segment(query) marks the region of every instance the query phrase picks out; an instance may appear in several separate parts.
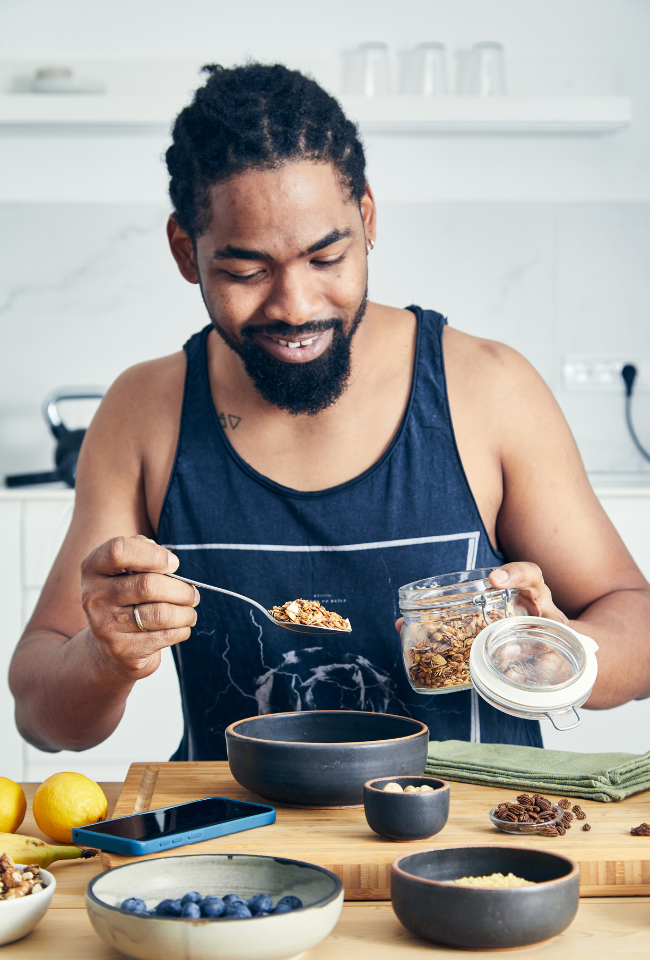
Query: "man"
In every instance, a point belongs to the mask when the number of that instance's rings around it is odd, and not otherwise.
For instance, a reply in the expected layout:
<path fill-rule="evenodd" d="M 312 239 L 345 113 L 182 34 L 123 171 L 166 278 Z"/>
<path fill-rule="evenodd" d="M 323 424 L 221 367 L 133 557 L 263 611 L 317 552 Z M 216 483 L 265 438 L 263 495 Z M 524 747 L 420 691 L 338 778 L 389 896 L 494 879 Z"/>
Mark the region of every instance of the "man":
<path fill-rule="evenodd" d="M 367 261 L 376 239 L 376 212 L 356 128 L 316 83 L 283 67 L 251 65 L 230 70 L 211 66 L 207 82 L 177 119 L 167 158 L 173 211 L 168 230 L 171 251 L 185 280 L 199 285 L 211 323 L 178 354 L 139 365 L 123 374 L 110 390 L 89 429 L 79 461 L 76 506 L 70 531 L 14 657 L 10 677 L 19 729 L 27 740 L 44 750 L 83 749 L 99 743 L 117 727 L 133 684 L 157 669 L 162 647 L 173 646 L 183 701 L 185 733 L 175 759 L 222 759 L 226 724 L 251 714 L 309 708 L 349 708 L 406 714 L 428 722 L 432 737 L 541 744 L 539 724 L 503 715 L 469 692 L 424 697 L 410 690 L 393 625 L 399 585 L 431 575 L 494 566 L 493 586 L 519 588 L 530 612 L 573 625 L 599 642 L 599 677 L 589 705 L 600 709 L 650 694 L 650 590 L 592 493 L 570 432 L 549 390 L 525 360 L 507 347 L 461 334 L 431 310 L 391 308 L 366 301 Z M 318 599 L 353 622 L 351 636 L 318 641 L 274 627 L 242 601 L 203 592 L 164 575 L 172 571 L 253 597 L 268 607 L 299 597 Z"/>

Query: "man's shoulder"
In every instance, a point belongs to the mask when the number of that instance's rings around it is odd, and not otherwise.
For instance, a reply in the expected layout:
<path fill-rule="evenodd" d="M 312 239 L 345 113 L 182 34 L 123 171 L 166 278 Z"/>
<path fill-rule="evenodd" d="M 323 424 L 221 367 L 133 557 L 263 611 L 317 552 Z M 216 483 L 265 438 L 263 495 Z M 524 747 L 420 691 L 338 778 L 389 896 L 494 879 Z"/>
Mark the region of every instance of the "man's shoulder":
<path fill-rule="evenodd" d="M 517 350 L 501 342 L 482 337 L 471 335 L 451 326 L 447 325 L 444 329 L 443 340 L 446 354 L 451 356 L 454 360 L 459 359 L 481 368 L 492 369 L 496 367 L 501 368 L 512 365 L 529 364 Z"/>
<path fill-rule="evenodd" d="M 138 420 L 147 419 L 149 415 L 159 416 L 169 410 L 180 409 L 182 402 L 186 363 L 184 352 L 180 351 L 171 355 L 142 362 L 126 369 L 115 381 L 108 392 L 104 402 L 112 411 L 119 415 L 127 409 L 136 409 Z"/>
<path fill-rule="evenodd" d="M 515 349 L 501 342 L 471 335 L 446 325 L 443 336 L 445 367 L 448 375 L 462 380 L 468 388 L 479 389 L 489 394 L 496 392 L 518 393 L 524 390 L 539 388 L 545 389 L 544 381 L 529 361 Z"/>
<path fill-rule="evenodd" d="M 170 355 L 141 362 L 126 369 L 116 380 L 111 390 L 118 386 L 121 390 L 141 390 L 144 385 L 154 390 L 164 386 L 165 380 L 170 377 L 175 381 L 183 380 L 185 371 L 185 352 L 181 350 Z"/>
<path fill-rule="evenodd" d="M 185 372 L 185 361 L 183 352 L 137 364 L 120 375 L 108 391 L 89 427 L 80 456 L 79 467 L 78 502 L 96 503 L 98 498 L 122 509 L 124 504 L 137 504 L 139 510 L 146 511 L 151 528 L 155 530 L 175 452 L 181 415 Z"/>
<path fill-rule="evenodd" d="M 139 363 L 125 370 L 110 387 L 99 408 L 91 426 L 90 436 L 101 435 L 103 444 L 108 441 L 108 435 L 118 432 L 122 443 L 129 444 L 141 451 L 148 449 L 152 438 L 160 438 L 161 434 L 176 434 L 181 413 L 185 371 L 185 359 L 183 351 L 171 355 Z"/>

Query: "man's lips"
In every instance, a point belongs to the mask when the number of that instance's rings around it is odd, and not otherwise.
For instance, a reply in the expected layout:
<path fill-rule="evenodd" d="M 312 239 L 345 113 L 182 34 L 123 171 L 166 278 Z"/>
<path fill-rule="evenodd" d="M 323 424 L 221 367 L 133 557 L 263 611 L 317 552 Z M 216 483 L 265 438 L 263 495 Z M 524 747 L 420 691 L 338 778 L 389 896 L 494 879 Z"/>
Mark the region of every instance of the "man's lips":
<path fill-rule="evenodd" d="M 294 340 L 287 339 L 262 333 L 254 334 L 255 340 L 270 354 L 280 360 L 292 363 L 298 363 L 309 362 L 323 353 L 330 344 L 333 333 L 333 327 L 319 333 L 303 336 Z"/>

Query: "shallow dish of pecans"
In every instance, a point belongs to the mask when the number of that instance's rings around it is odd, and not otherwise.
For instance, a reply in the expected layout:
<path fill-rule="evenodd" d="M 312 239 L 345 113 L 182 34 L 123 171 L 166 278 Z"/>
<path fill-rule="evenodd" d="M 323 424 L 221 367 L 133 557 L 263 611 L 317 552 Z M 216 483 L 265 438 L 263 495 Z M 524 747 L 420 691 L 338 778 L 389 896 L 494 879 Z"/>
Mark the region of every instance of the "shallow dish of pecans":
<path fill-rule="evenodd" d="M 516 801 L 506 801 L 496 806 L 489 811 L 489 818 L 493 825 L 503 832 L 511 834 L 534 834 L 542 836 L 558 836 L 558 825 L 562 826 L 562 821 L 567 811 L 552 803 L 548 798 L 536 794 L 530 795 L 522 794 L 517 797 Z"/>

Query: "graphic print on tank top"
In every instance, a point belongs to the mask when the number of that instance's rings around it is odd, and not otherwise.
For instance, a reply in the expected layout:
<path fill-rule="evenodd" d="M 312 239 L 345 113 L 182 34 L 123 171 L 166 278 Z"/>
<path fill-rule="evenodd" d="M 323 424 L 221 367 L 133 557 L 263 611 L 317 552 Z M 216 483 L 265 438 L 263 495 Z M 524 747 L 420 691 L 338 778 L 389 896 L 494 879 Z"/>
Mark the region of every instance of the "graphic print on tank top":
<path fill-rule="evenodd" d="M 428 576 L 495 565 L 505 560 L 490 544 L 460 462 L 448 408 L 442 351 L 443 316 L 411 306 L 419 322 L 413 378 L 407 409 L 394 439 L 382 457 L 363 474 L 339 486 L 316 492 L 300 492 L 275 483 L 250 467 L 231 446 L 213 405 L 208 378 L 206 343 L 210 325 L 186 343 L 187 366 L 179 442 L 158 529 L 158 541 L 173 550 L 180 559 L 179 574 L 250 596 L 268 608 L 299 597 L 318 600 L 351 621 L 353 633 L 342 638 L 309 637 L 276 627 L 244 602 L 202 590 L 197 623 L 187 641 L 173 648 L 183 703 L 184 737 L 173 759 L 205 760 L 226 759 L 224 731 L 229 723 L 255 714 L 304 709 L 352 709 L 399 714 L 419 719 L 429 726 L 431 740 L 458 739 L 542 746 L 539 723 L 506 716 L 479 699 L 474 691 L 431 696 L 415 693 L 406 679 L 395 621 L 398 616 L 398 587 Z"/>

